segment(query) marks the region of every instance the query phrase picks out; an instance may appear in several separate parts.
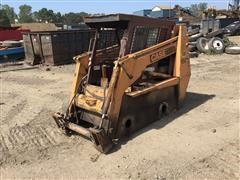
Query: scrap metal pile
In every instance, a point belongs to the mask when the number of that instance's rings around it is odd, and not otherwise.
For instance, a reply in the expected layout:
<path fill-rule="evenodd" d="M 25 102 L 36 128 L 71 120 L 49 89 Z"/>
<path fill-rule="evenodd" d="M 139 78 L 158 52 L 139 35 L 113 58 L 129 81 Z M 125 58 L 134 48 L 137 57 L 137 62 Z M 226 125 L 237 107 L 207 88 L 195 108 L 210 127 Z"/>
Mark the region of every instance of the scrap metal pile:
<path fill-rule="evenodd" d="M 4 41 L 0 42 L 0 63 L 3 63 L 9 61 L 13 61 L 22 60 L 24 57 L 24 50 L 22 41 Z"/>
<path fill-rule="evenodd" d="M 222 10 L 218 10 L 214 8 L 209 8 L 203 12 L 203 19 L 200 27 L 196 28 L 189 28 L 189 38 L 190 44 L 189 42 L 190 57 L 198 57 L 199 53 L 216 54 L 220 54 L 224 52 L 231 54 L 240 54 L 240 45 L 237 45 L 230 42 L 228 38 L 230 36 L 240 36 L 240 11 L 239 0 L 233 0 L 229 5 L 228 9 Z M 217 18 L 218 15 L 224 15 L 226 18 Z"/>
<path fill-rule="evenodd" d="M 219 20 L 206 20 L 202 21 L 202 25 L 200 30 L 200 28 L 189 29 L 189 45 L 190 57 L 198 57 L 199 53 L 216 54 L 226 53 L 235 54 L 240 54 L 240 47 L 232 44 L 227 44 L 229 43 L 227 37 L 230 36 L 239 36 L 240 34 L 240 22 L 238 19 L 234 18 L 229 18 L 231 19 L 224 19 L 222 20 L 226 21 L 221 24 L 227 23 L 230 24 L 226 26 L 222 28 L 221 28 Z"/>
<path fill-rule="evenodd" d="M 19 27 L 11 27 L 10 21 L 8 17 L 4 11 L 0 9 L 0 63 L 4 63 L 7 61 L 14 61 L 19 60 L 24 58 L 24 50 L 23 46 L 22 35 L 21 33 L 23 32 L 30 31 L 26 29 L 22 29 Z"/>

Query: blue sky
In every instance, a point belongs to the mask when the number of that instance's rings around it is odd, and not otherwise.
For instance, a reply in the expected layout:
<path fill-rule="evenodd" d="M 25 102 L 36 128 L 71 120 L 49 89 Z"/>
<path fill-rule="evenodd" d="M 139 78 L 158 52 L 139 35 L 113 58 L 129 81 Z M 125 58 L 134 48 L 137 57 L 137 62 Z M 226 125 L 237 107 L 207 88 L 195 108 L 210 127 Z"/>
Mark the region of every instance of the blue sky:
<path fill-rule="evenodd" d="M 38 10 L 44 7 L 50 9 L 54 10 L 54 11 L 63 13 L 70 12 L 79 12 L 84 11 L 88 13 L 131 13 L 137 10 L 151 8 L 156 5 L 173 5 L 178 4 L 184 7 L 188 6 L 195 3 L 204 2 L 208 3 L 209 6 L 213 7 L 213 6 L 219 9 L 227 7 L 228 0 L 213 0 L 209 1 L 191 0 L 153 0 L 68 0 L 30 0 L 0 0 L 2 4 L 7 4 L 15 8 L 15 11 L 18 12 L 18 7 L 23 4 L 27 4 L 32 6 L 33 10 L 34 11 Z"/>

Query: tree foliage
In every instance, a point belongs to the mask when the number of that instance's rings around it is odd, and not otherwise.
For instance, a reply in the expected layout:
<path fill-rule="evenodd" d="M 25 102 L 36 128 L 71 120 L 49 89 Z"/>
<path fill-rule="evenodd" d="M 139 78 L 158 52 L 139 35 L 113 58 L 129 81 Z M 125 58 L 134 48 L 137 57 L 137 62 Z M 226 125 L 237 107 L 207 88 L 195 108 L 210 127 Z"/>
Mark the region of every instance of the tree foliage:
<path fill-rule="evenodd" d="M 24 4 L 24 5 L 19 6 L 19 12 L 18 16 L 14 11 L 14 8 L 13 8 L 8 5 L 2 5 L 2 9 L 3 9 L 5 14 L 7 15 L 8 19 L 10 19 L 11 23 L 14 23 L 16 18 L 20 23 L 40 22 L 47 23 L 62 23 L 70 25 L 71 24 L 78 24 L 82 22 L 84 17 L 89 15 L 88 13 L 82 12 L 77 13 L 71 12 L 67 13 L 62 15 L 60 12 L 56 12 L 56 13 L 52 10 L 51 9 L 43 8 L 37 11 L 33 12 L 32 11 L 32 7 L 28 5 Z"/>
<path fill-rule="evenodd" d="M 33 22 L 32 13 L 32 7 L 28 5 L 24 4 L 25 5 L 21 5 L 19 8 L 20 12 L 19 13 L 19 22 L 22 23 L 28 23 Z"/>
<path fill-rule="evenodd" d="M 4 11 L 6 10 L 0 9 L 0 27 L 10 27 L 11 24 L 10 23 L 9 17 L 8 19 L 6 12 Z"/>
<path fill-rule="evenodd" d="M 61 23 L 62 21 L 62 16 L 60 12 L 57 12 L 55 15 L 55 22 L 57 23 Z"/>
<path fill-rule="evenodd" d="M 43 8 L 38 11 L 34 12 L 34 20 L 37 22 L 56 22 L 57 20 L 57 19 L 61 18 L 61 14 L 55 14 L 53 10 L 48 10 L 47 8 Z"/>
<path fill-rule="evenodd" d="M 2 9 L 5 11 L 6 15 L 10 21 L 11 23 L 15 23 L 15 19 L 17 18 L 17 14 L 14 12 L 14 8 L 10 7 L 11 6 L 4 4 L 6 5 L 2 5 Z"/>
<path fill-rule="evenodd" d="M 81 22 L 83 22 L 83 17 L 88 16 L 88 14 L 84 12 L 76 13 L 71 12 L 69 13 L 64 14 L 62 18 L 63 22 L 63 23 L 68 24 L 77 24 Z"/>
<path fill-rule="evenodd" d="M 6 5 L 2 5 L 0 17 L 1 21 L 3 21 L 3 17 L 6 24 L 9 19 L 11 23 L 15 23 L 15 19 L 16 20 L 20 23 L 43 22 L 41 23 L 61 23 L 69 25 L 76 24 L 83 22 L 83 17 L 91 15 L 85 12 L 76 12 L 78 13 L 72 12 L 62 14 L 59 12 L 55 12 L 51 9 L 43 8 L 37 11 L 33 12 L 32 11 L 32 7 L 26 4 L 19 6 L 19 13 L 17 14 L 15 13 L 14 8 L 9 6 L 10 5 L 4 4 Z"/>

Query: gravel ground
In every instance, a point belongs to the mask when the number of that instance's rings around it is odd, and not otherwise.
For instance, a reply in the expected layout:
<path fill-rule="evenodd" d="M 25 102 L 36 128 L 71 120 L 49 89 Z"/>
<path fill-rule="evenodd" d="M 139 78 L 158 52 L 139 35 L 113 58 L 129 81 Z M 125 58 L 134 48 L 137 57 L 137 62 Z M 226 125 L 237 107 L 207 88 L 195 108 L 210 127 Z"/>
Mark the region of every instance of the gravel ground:
<path fill-rule="evenodd" d="M 185 102 L 179 110 L 139 131 L 133 135 L 128 141 L 118 145 L 112 153 L 108 155 L 101 154 L 95 150 L 90 142 L 78 136 L 66 137 L 57 128 L 51 117 L 52 113 L 60 110 L 63 103 L 69 99 L 70 88 L 74 66 L 69 65 L 47 69 L 43 67 L 36 69 L 8 71 L 19 67 L 14 66 L 0 67 L 0 142 L 0 179 L 15 178 L 21 179 L 26 178 L 42 179 L 65 178 L 71 179 L 75 178 L 106 179 L 226 179 L 240 179 L 239 166 L 239 84 L 240 56 L 224 55 L 212 56 L 202 55 L 198 58 L 191 59 L 192 69 L 192 75 Z"/>

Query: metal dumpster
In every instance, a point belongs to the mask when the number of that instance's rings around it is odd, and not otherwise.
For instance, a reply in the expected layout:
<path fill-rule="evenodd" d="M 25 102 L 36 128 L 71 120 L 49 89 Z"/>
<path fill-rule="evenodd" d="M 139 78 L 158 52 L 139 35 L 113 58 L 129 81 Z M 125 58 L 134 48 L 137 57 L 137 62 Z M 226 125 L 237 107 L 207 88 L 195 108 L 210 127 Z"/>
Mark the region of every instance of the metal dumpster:
<path fill-rule="evenodd" d="M 66 31 L 43 31 L 35 32 L 23 33 L 24 46 L 26 59 L 25 58 L 26 63 L 33 65 L 39 64 L 52 65 L 59 65 L 71 63 L 73 56 L 77 55 L 88 50 L 90 38 L 94 37 L 95 30 L 68 30 Z"/>

